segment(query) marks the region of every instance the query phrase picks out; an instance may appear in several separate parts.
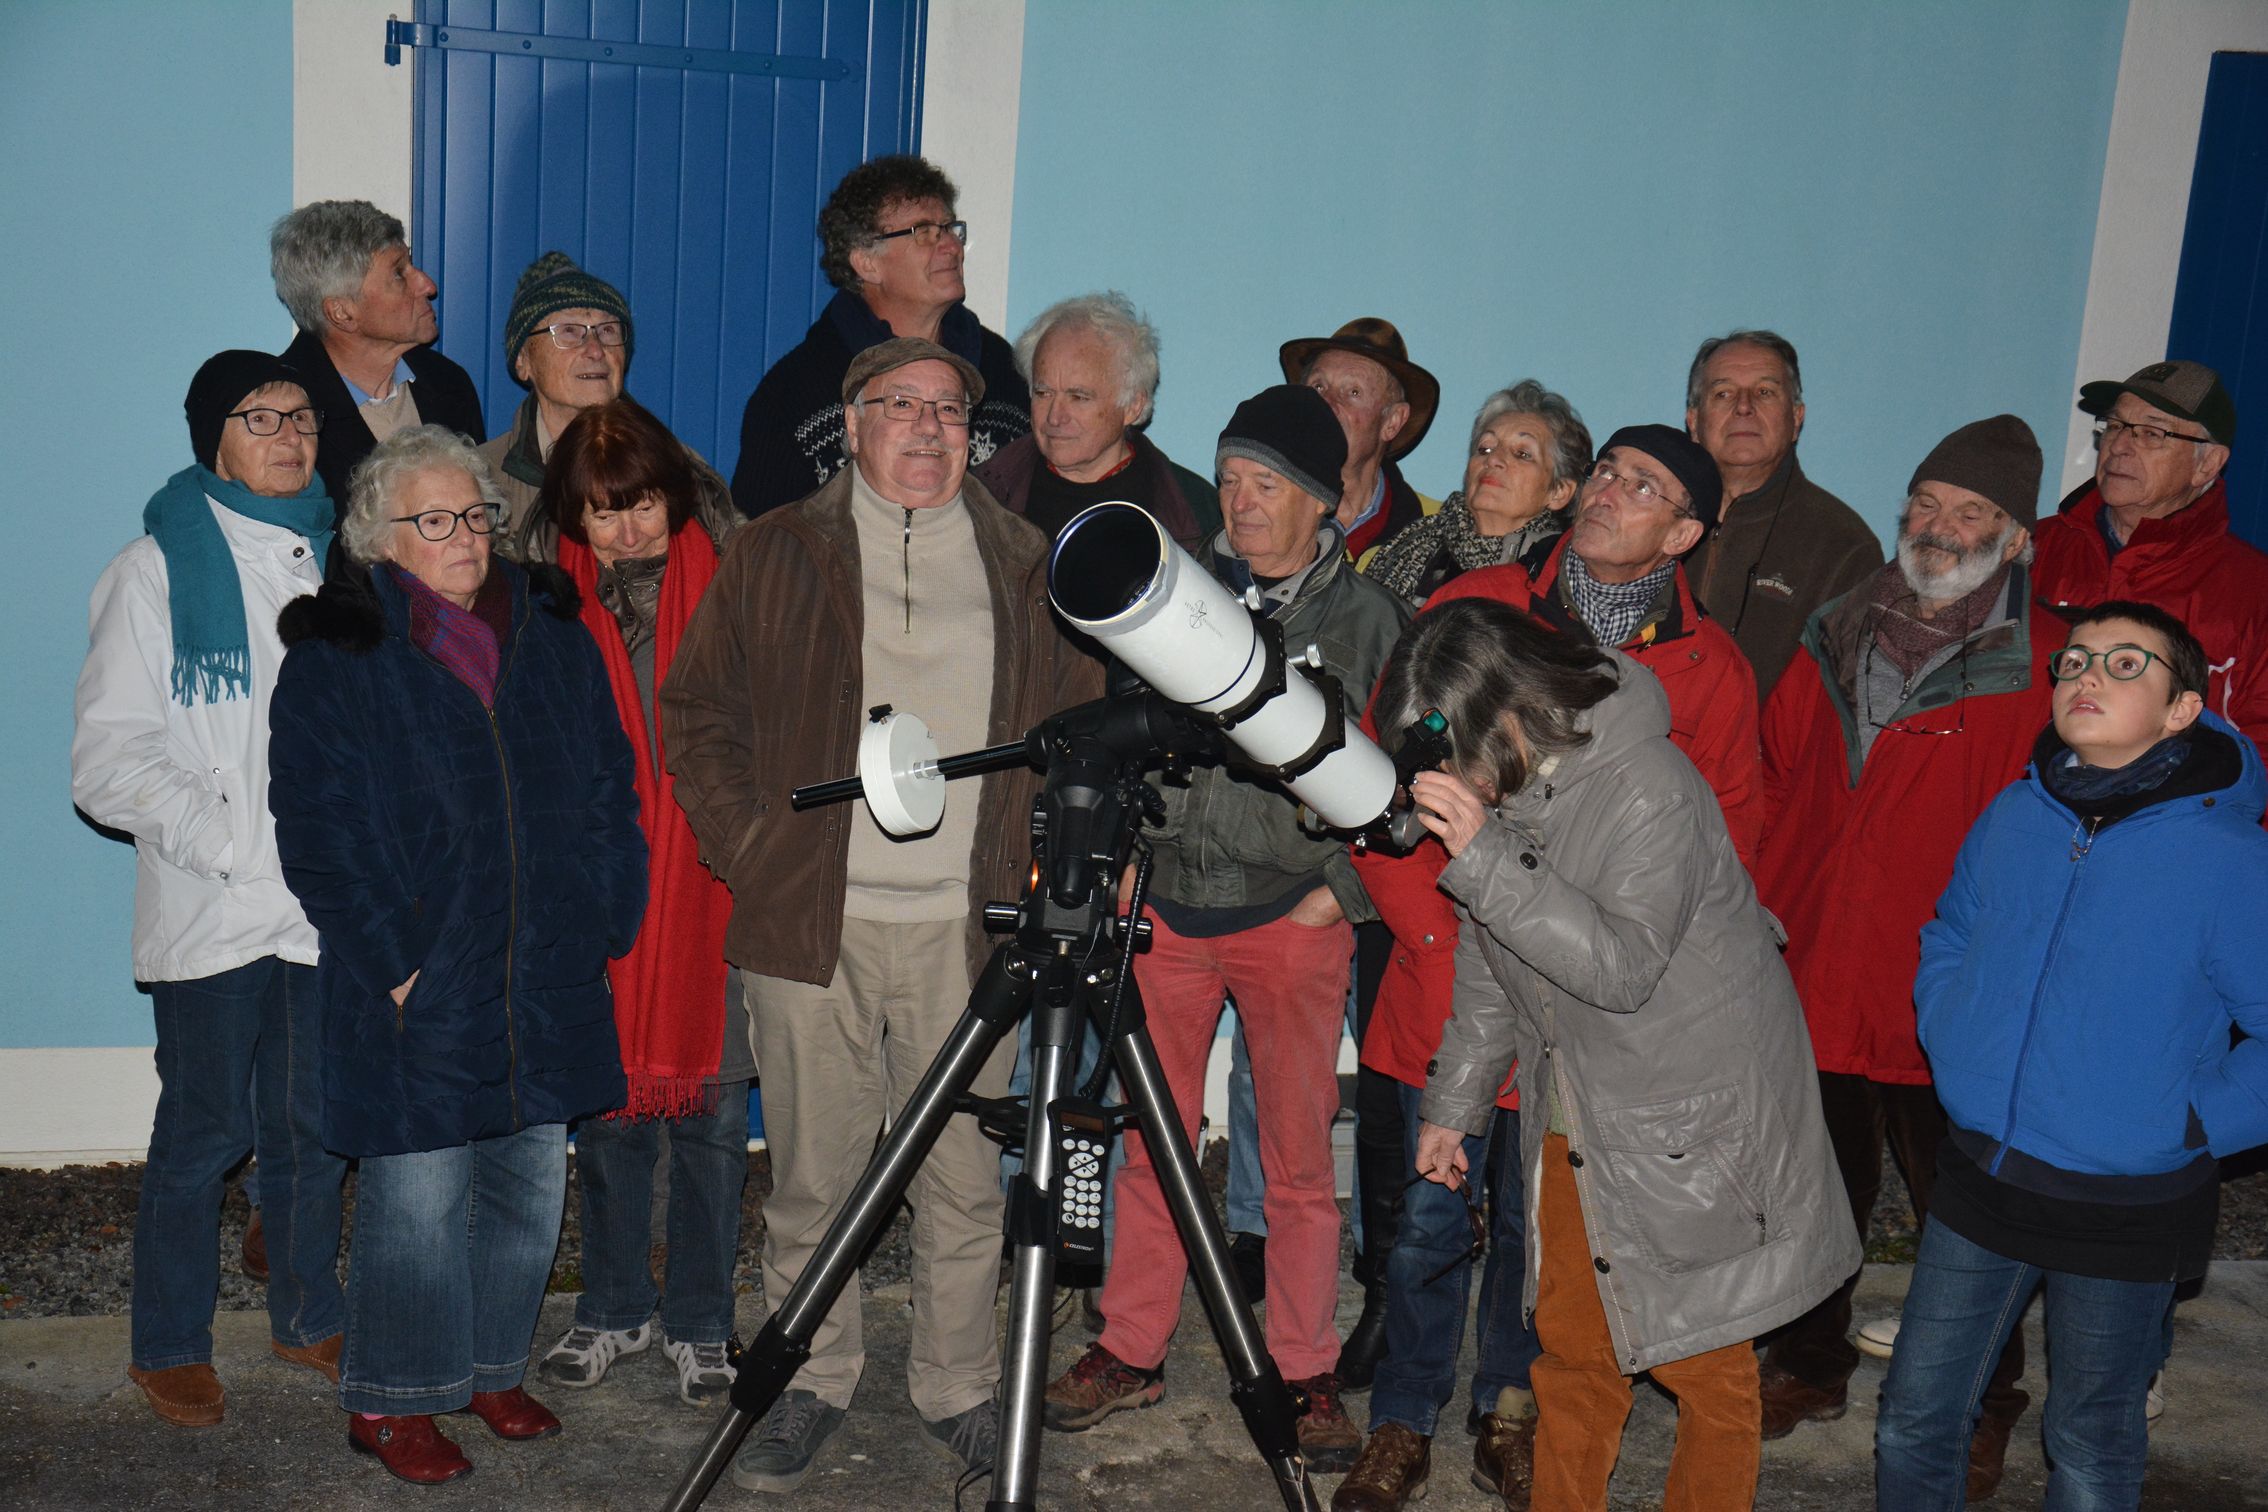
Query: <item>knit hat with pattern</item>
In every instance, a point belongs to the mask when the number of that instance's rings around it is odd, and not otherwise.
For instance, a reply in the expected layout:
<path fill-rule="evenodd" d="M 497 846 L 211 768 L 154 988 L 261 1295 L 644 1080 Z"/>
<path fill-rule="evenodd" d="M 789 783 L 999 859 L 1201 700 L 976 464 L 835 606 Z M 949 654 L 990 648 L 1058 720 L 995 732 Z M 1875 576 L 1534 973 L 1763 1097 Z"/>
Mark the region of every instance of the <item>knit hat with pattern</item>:
<path fill-rule="evenodd" d="M 624 360 L 626 365 L 634 350 L 634 327 L 628 305 L 618 288 L 583 270 L 562 251 L 550 251 L 541 255 L 521 273 L 505 323 L 503 342 L 508 368 L 518 380 L 517 359 L 528 338 L 547 322 L 547 317 L 568 309 L 593 309 L 621 322 L 624 329 Z"/>

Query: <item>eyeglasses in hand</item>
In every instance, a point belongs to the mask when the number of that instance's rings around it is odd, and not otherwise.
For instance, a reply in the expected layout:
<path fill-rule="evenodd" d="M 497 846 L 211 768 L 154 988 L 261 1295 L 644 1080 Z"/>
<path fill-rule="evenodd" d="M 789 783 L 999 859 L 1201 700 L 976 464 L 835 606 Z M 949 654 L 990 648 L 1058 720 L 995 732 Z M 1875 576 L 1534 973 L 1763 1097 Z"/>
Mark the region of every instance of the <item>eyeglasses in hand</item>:
<path fill-rule="evenodd" d="M 497 528 L 500 512 L 496 507 L 483 501 L 462 511 L 430 510 L 407 516 L 392 517 L 393 523 L 412 523 L 424 539 L 436 543 L 446 541 L 454 535 L 460 521 L 467 530 L 477 535 L 489 535 Z"/>
<path fill-rule="evenodd" d="M 318 434 L 324 422 L 322 410 L 304 406 L 288 411 L 259 407 L 229 413 L 225 418 L 242 419 L 249 434 L 260 437 L 266 437 L 278 434 L 287 418 L 299 434 L 312 436 Z"/>
<path fill-rule="evenodd" d="M 1460 1265 L 1478 1263 L 1486 1254 L 1489 1232 L 1487 1217 L 1475 1194 L 1475 1184 L 1469 1172 L 1457 1189 L 1465 1204 L 1465 1214 L 1472 1240 L 1470 1250 L 1454 1258 L 1425 1277 L 1421 1284 L 1430 1285 L 1446 1276 Z M 1408 1183 L 1396 1197 L 1397 1208 L 1405 1205 L 1409 1190 L 1432 1178 L 1421 1174 Z"/>

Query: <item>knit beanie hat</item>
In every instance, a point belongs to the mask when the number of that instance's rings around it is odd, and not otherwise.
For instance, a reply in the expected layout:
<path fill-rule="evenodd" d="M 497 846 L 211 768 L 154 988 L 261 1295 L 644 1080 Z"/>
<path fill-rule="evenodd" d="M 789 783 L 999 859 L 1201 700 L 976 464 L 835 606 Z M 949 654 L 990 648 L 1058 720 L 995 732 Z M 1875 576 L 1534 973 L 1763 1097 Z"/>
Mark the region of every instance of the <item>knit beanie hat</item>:
<path fill-rule="evenodd" d="M 183 405 L 196 461 L 210 471 L 215 467 L 219 443 L 229 414 L 241 408 L 244 400 L 259 389 L 278 382 L 306 386 L 300 373 L 275 355 L 244 349 L 222 350 L 205 362 L 194 375 Z"/>
<path fill-rule="evenodd" d="M 1643 453 L 1669 470 L 1689 493 L 1691 514 L 1707 529 L 1717 524 L 1722 502 L 1722 480 L 1714 459 L 1682 430 L 1662 424 L 1645 424 L 1620 428 L 1599 447 L 1596 456 L 1603 459 L 1612 449 L 1625 446 Z"/>
<path fill-rule="evenodd" d="M 1347 456 L 1346 435 L 1322 394 L 1303 385 L 1276 384 L 1239 404 L 1219 439 L 1215 467 L 1233 456 L 1253 461 L 1278 473 L 1335 510 L 1342 496 L 1342 475 Z"/>
<path fill-rule="evenodd" d="M 520 276 L 504 327 L 504 347 L 508 368 L 518 381 L 517 358 L 529 337 L 555 313 L 569 309 L 593 309 L 621 322 L 624 328 L 624 360 L 626 365 L 634 351 L 634 327 L 628 305 L 619 290 L 609 283 L 583 270 L 562 251 L 547 251 L 527 267 Z"/>
<path fill-rule="evenodd" d="M 1907 488 L 1910 496 L 1925 480 L 1950 485 L 1982 495 L 2027 529 L 2035 523 L 2043 464 L 2042 452 L 2032 429 L 2013 414 L 2002 414 L 1958 428 L 1937 444 L 1914 472 Z"/>

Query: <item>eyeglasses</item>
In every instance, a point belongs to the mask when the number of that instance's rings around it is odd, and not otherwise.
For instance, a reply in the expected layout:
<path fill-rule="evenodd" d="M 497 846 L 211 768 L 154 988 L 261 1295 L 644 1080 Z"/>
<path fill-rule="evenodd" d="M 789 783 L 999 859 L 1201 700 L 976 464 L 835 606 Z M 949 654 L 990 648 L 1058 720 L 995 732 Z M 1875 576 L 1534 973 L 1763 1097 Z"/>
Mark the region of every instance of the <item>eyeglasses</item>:
<path fill-rule="evenodd" d="M 595 323 L 561 322 L 537 329 L 549 335 L 555 346 L 563 350 L 575 350 L 584 345 L 587 339 L 595 338 L 601 347 L 618 348 L 625 344 L 627 333 L 625 323 L 615 320 Z"/>
<path fill-rule="evenodd" d="M 1472 1241 L 1470 1249 L 1446 1263 L 1424 1278 L 1420 1285 L 1430 1285 L 1444 1277 L 1461 1265 L 1479 1262 L 1486 1254 L 1489 1230 L 1487 1217 L 1476 1196 L 1471 1172 L 1457 1189 L 1465 1204 L 1465 1214 Z M 1408 1192 L 1431 1178 L 1421 1174 L 1406 1184 L 1395 1200 L 1397 1209 L 1405 1204 Z"/>
<path fill-rule="evenodd" d="M 2156 451 L 2171 440 L 2198 444 L 2212 444 L 2212 437 L 2182 435 L 2160 426 L 2127 422 L 2114 418 L 2102 418 L 2094 427 L 2094 446 L 2100 452 L 2122 435 L 2128 436 L 2142 451 Z"/>
<path fill-rule="evenodd" d="M 1880 732 L 1928 736 L 1955 736 L 1964 733 L 1967 698 L 1955 700 L 1956 724 L 1952 729 L 1935 728 L 1917 725 L 1910 719 L 1887 724 L 1871 719 L 1866 722 L 1870 727 Z M 1864 628 L 1864 647 L 1859 685 L 1864 688 L 1872 681 L 1872 662 L 1879 629 L 1878 620 Z M 1966 663 L 1970 648 L 1964 643 L 1959 660 L 1959 676 L 1963 687 L 1967 688 Z"/>
<path fill-rule="evenodd" d="M 407 516 L 392 517 L 393 523 L 413 523 L 424 540 L 443 543 L 454 535 L 460 521 L 472 534 L 485 536 L 491 534 L 499 523 L 500 511 L 493 505 L 483 502 L 461 511 L 430 510 Z"/>
<path fill-rule="evenodd" d="M 254 436 L 265 437 L 278 434 L 287 418 L 299 434 L 313 436 L 321 430 L 324 420 L 322 410 L 305 406 L 289 411 L 261 407 L 232 412 L 224 418 L 242 419 L 248 432 Z"/>
<path fill-rule="evenodd" d="M 927 249 L 934 248 L 943 236 L 950 235 L 953 240 L 965 246 L 968 240 L 968 224 L 964 219 L 945 222 L 921 222 L 893 231 L 876 233 L 870 240 L 878 242 L 910 236 L 918 248 Z"/>
<path fill-rule="evenodd" d="M 2155 653 L 2135 646 L 2118 646 L 2099 652 L 2072 645 L 2054 653 L 2047 660 L 2048 675 L 2056 682 L 2070 682 L 2082 677 L 2096 661 L 2100 661 L 2107 676 L 2116 681 L 2133 681 L 2142 676 L 2153 661 L 2161 660 Z"/>
<path fill-rule="evenodd" d="M 1682 517 L 1689 513 L 1688 504 L 1673 502 L 1662 487 L 1635 474 L 1622 472 L 1605 462 L 1594 462 L 1585 474 L 1586 486 L 1595 485 L 1602 489 L 1620 483 L 1641 502 L 1662 505 Z"/>
<path fill-rule="evenodd" d="M 861 406 L 879 406 L 885 416 L 893 420 L 910 423 L 919 418 L 924 409 L 933 409 L 940 425 L 952 428 L 964 428 L 970 424 L 970 408 L 963 399 L 924 399 L 904 394 L 892 394 L 858 401 Z"/>

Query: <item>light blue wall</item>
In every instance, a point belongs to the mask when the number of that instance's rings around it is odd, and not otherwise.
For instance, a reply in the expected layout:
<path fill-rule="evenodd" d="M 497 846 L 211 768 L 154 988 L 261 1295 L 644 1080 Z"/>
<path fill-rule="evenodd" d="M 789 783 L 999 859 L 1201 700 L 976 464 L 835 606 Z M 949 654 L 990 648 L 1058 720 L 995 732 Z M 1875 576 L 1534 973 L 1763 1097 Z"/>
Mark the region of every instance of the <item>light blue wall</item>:
<path fill-rule="evenodd" d="M 1699 340 L 1739 325 L 1776 326 L 1802 350 L 1809 416 L 1801 453 L 1809 473 L 1887 531 L 1912 466 L 1954 425 L 2013 409 L 2054 449 L 2064 438 L 2126 4 L 2121 0 L 1904 0 L 1878 5 L 1791 0 L 1412 3 L 1038 0 L 1024 36 L 1009 334 L 1052 299 L 1104 285 L 1125 289 L 1163 331 L 1165 368 L 1154 438 L 1181 462 L 1208 471 L 1215 437 L 1238 399 L 1277 380 L 1276 346 L 1364 314 L 1390 317 L 1444 385 L 1443 415 L 1407 467 L 1418 488 L 1438 495 L 1459 483 L 1469 419 L 1488 390 L 1530 374 L 1569 395 L 1598 435 L 1627 422 L 1682 420 L 1684 373 Z"/>
<path fill-rule="evenodd" d="M 140 509 L 160 482 L 190 459 L 181 402 L 197 364 L 221 347 L 280 345 L 290 330 L 266 278 L 265 229 L 290 206 L 292 163 L 291 5 L 288 0 L 32 0 L 7 7 L 7 42 L 0 54 L 0 244 L 9 248 L 7 375 L 0 383 L 0 516 L 10 523 L 8 587 L 0 596 L 0 764 L 9 794 L 0 807 L 0 934 L 5 944 L 0 1047 L 150 1044 L 149 1008 L 132 983 L 128 957 L 133 872 L 131 851 L 79 821 L 70 801 L 68 761 L 74 681 L 85 650 L 88 595 L 103 565 L 140 530 Z"/>

